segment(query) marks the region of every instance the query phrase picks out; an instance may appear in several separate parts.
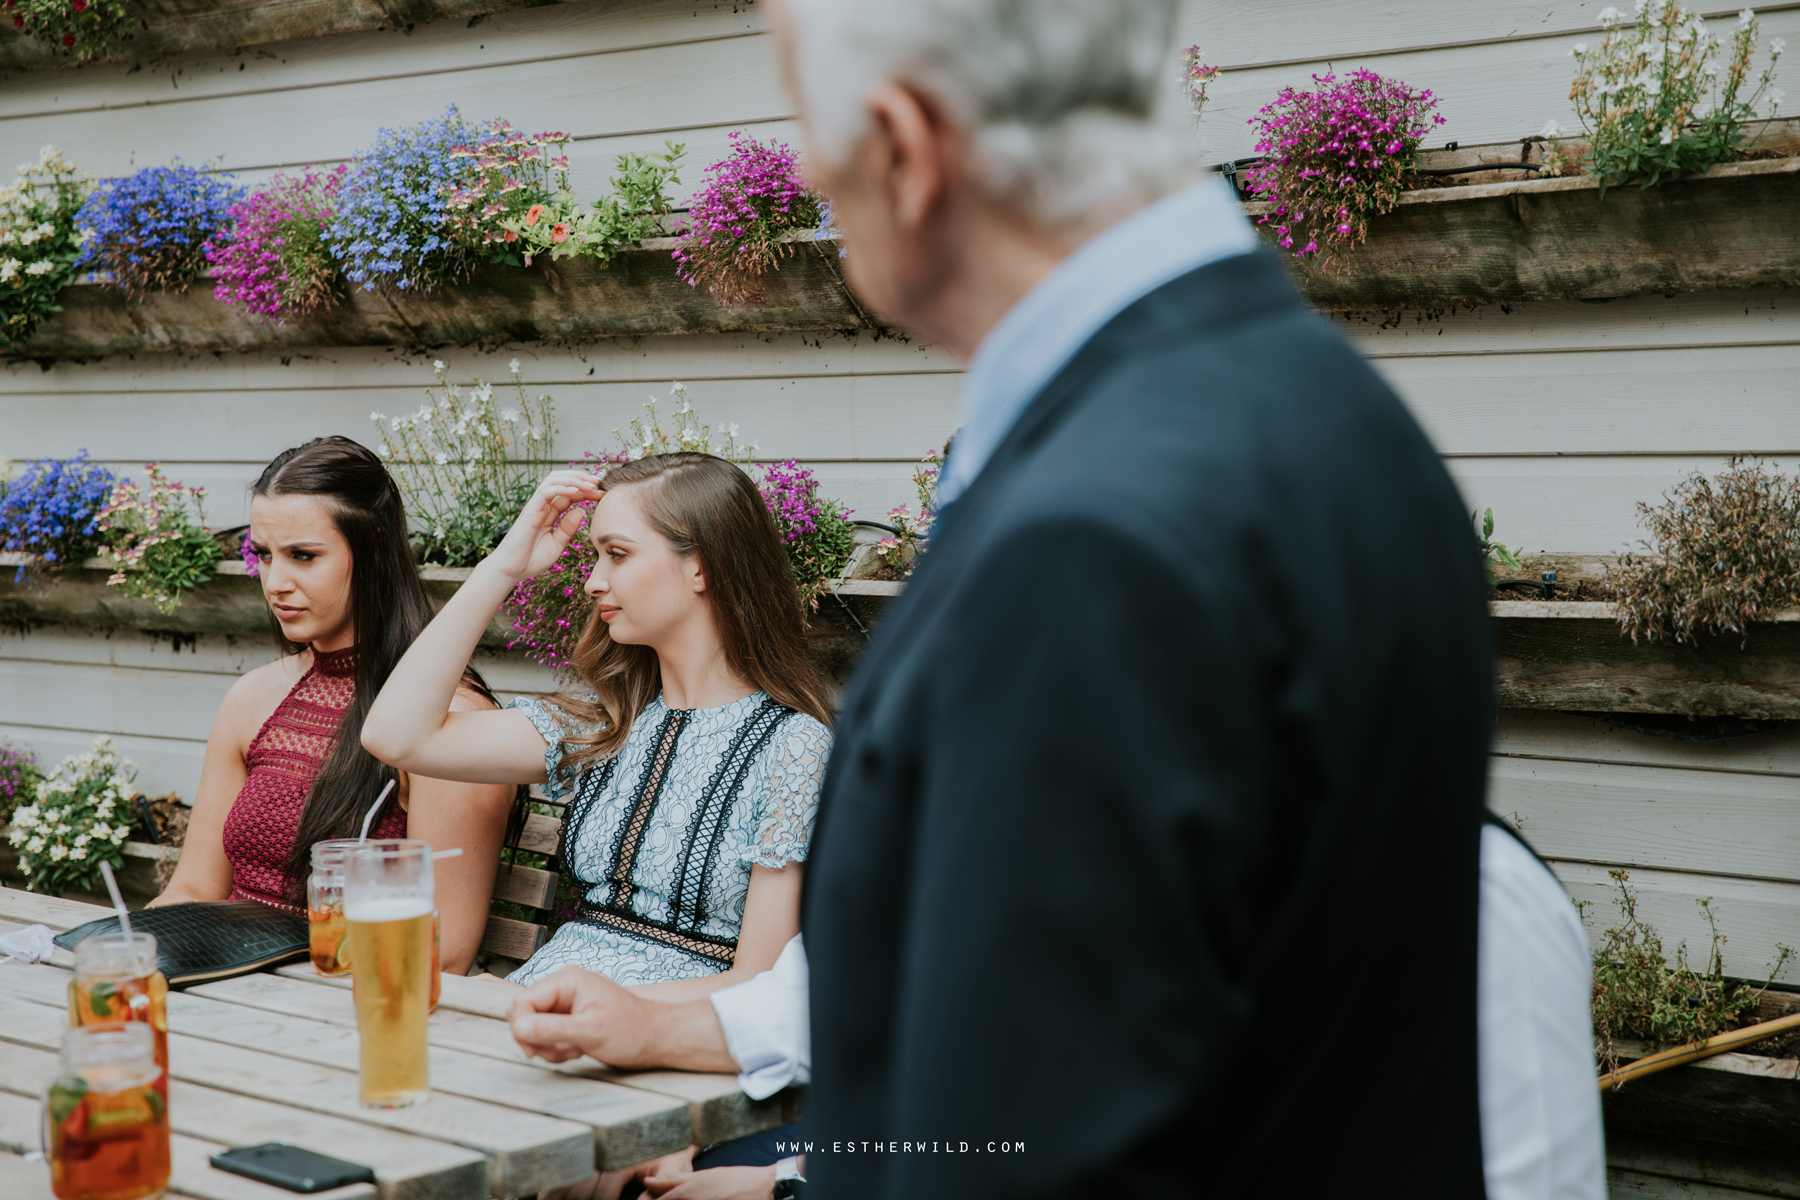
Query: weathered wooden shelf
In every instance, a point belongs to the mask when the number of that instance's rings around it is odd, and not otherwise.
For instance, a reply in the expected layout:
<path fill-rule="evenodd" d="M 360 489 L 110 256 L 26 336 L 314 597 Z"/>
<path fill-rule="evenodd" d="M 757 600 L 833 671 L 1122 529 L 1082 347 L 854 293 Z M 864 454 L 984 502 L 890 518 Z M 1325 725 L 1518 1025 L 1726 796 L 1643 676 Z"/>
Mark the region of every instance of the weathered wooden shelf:
<path fill-rule="evenodd" d="M 1395 212 L 1372 222 L 1368 240 L 1323 270 L 1286 257 L 1314 307 L 1336 311 L 1418 309 L 1555 299 L 1605 299 L 1647 293 L 1800 285 L 1800 121 L 1761 122 L 1756 146 L 1795 157 L 1737 162 L 1653 189 L 1613 187 L 1602 200 L 1593 177 L 1538 179 L 1493 170 L 1471 174 L 1471 185 L 1407 192 Z M 766 303 L 727 307 L 677 278 L 672 239 L 652 240 L 603 267 L 590 261 L 541 262 L 528 269 L 483 265 L 467 280 L 424 295 L 355 290 L 332 309 L 277 325 L 215 301 L 208 281 L 136 303 L 104 283 L 76 283 L 60 293 L 63 309 L 10 355 L 47 363 L 140 353 L 301 352 L 339 346 L 393 346 L 423 351 L 439 347 L 694 333 L 879 329 L 881 321 L 847 288 L 835 244 L 791 236 L 796 252 L 765 278 Z M 1427 165 L 1467 167 L 1519 157 L 1517 144 L 1430 152 Z M 1266 204 L 1245 204 L 1252 217 L 1267 213 Z"/>
<path fill-rule="evenodd" d="M 1747 642 L 1734 636 L 1708 638 L 1694 646 L 1630 641 L 1620 633 L 1611 603 L 1506 601 L 1494 604 L 1499 702 L 1502 707 L 1568 711 L 1649 713 L 1694 716 L 1733 716 L 1764 719 L 1800 719 L 1800 610 L 1787 610 L 1751 627 Z"/>
<path fill-rule="evenodd" d="M 277 325 L 215 300 L 209 281 L 199 280 L 185 292 L 157 294 L 140 304 L 105 284 L 78 282 L 59 294 L 64 311 L 45 322 L 11 357 L 41 360 L 84 359 L 143 352 L 305 351 L 338 346 L 399 346 L 423 351 L 442 346 L 606 338 L 637 335 L 864 328 L 873 324 L 843 283 L 834 245 L 805 241 L 765 280 L 766 303 L 727 308 L 679 279 L 670 253 L 675 239 L 656 239 L 619 255 L 609 267 L 588 260 L 540 261 L 529 269 L 483 264 L 468 280 L 421 295 L 356 289 L 331 309 Z"/>
<path fill-rule="evenodd" d="M 566 0 L 140 0 L 131 10 L 149 25 L 104 58 L 108 61 L 135 61 L 195 51 L 221 50 L 285 40 L 383 28 L 402 28 L 421 22 L 542 6 Z M 53 47 L 13 28 L 9 22 L 0 27 L 0 72 L 77 66 L 74 58 L 57 53 Z"/>
<path fill-rule="evenodd" d="M 1652 294 L 1800 285 L 1800 157 L 1722 164 L 1699 175 L 1646 190 L 1631 186 L 1609 188 L 1603 200 L 1593 177 L 1539 179 L 1407 192 L 1394 212 L 1371 221 L 1368 241 L 1343 256 L 1338 266 L 1302 272 L 1301 285 L 1315 307 L 1327 311 L 1422 309 L 1559 299 L 1598 300 Z"/>
<path fill-rule="evenodd" d="M 1502 708 L 1739 717 L 1782 720 L 1800 719 L 1800 610 L 1783 611 L 1753 626 L 1746 646 L 1735 637 L 1712 638 L 1695 647 L 1632 642 L 1620 634 L 1610 603 L 1502 601 L 1492 604 L 1496 630 L 1498 698 Z M 105 584 L 107 570 L 97 559 L 38 588 L 14 582 L 9 566 L 19 555 L 0 555 L 0 621 L 23 626 L 58 624 L 181 635 L 214 634 L 267 637 L 269 613 L 257 583 L 246 576 L 241 562 L 221 562 L 218 578 L 186 594 L 175 614 L 159 614 L 148 601 L 129 599 Z M 887 603 L 905 588 L 901 582 L 851 578 L 822 599 L 808 635 L 813 652 L 824 668 L 841 679 L 860 655 L 867 633 Z M 445 603 L 470 573 L 468 568 L 424 567 L 422 572 L 435 605 Z M 483 646 L 499 648 L 512 636 L 498 618 L 483 637 Z"/>

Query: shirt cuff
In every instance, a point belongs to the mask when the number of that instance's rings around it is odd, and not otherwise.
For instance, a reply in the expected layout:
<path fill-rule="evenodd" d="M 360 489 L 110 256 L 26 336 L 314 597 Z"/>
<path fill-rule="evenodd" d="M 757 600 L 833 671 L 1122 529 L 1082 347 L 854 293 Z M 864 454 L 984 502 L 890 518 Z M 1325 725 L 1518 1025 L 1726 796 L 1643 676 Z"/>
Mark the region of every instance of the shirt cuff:
<path fill-rule="evenodd" d="M 744 983 L 715 992 L 709 997 L 719 1018 L 732 1059 L 740 1066 L 739 1085 L 751 1099 L 763 1100 L 791 1084 L 810 1081 L 810 1039 L 807 965 L 801 937 L 797 935 L 784 949 L 773 968 Z"/>

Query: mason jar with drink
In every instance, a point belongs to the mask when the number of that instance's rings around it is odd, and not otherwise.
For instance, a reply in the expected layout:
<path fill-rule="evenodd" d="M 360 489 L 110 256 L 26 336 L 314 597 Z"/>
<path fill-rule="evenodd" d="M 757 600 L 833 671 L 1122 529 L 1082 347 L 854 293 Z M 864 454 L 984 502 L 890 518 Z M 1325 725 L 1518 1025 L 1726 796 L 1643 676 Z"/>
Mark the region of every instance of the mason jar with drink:
<path fill-rule="evenodd" d="M 312 871 L 307 884 L 310 957 L 315 968 L 321 975 L 340 976 L 351 972 L 351 947 L 343 907 L 344 878 L 350 849 L 362 843 L 361 839 L 336 839 L 315 843 L 312 848 Z M 434 1012 L 439 1001 L 441 988 L 440 957 L 441 921 L 434 907 L 430 1007 Z"/>
<path fill-rule="evenodd" d="M 43 1148 L 50 1168 L 52 1193 L 59 1200 L 150 1200 L 163 1194 L 172 1175 L 166 1071 L 157 1063 L 153 1030 L 147 1022 L 72 1027 L 63 1044 L 59 1075 L 48 1091 L 43 1108 Z"/>
<path fill-rule="evenodd" d="M 143 932 L 94 933 L 77 944 L 74 951 L 74 972 L 69 988 L 70 1026 L 80 1027 L 139 1022 L 151 1030 L 156 1064 L 166 1072 L 168 1065 L 167 979 L 159 969 L 156 936 Z"/>
<path fill-rule="evenodd" d="M 434 886 L 431 847 L 421 840 L 399 839 L 362 842 L 351 849 L 345 873 L 343 911 L 348 925 L 353 986 L 360 1045 L 361 1102 L 367 1107 L 390 1108 L 420 1104 L 429 1098 L 426 1021 L 431 1007 L 434 959 Z"/>

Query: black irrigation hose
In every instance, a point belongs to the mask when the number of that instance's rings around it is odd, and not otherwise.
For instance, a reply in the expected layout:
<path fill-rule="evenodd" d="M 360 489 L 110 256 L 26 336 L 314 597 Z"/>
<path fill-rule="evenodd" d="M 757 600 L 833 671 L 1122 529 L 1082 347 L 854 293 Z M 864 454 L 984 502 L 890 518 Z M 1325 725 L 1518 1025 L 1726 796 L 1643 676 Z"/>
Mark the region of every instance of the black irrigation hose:
<path fill-rule="evenodd" d="M 894 536 L 900 536 L 900 531 L 891 525 L 872 521 L 858 519 L 849 522 L 852 526 L 864 527 L 883 531 Z"/>
<path fill-rule="evenodd" d="M 1549 580 L 1542 582 L 1524 579 L 1501 580 L 1492 585 L 1496 591 L 1512 588 L 1527 589 L 1538 592 L 1544 600 L 1551 600 L 1554 595 L 1554 583 Z"/>
<path fill-rule="evenodd" d="M 1542 165 L 1525 162 L 1505 163 L 1483 163 L 1459 167 L 1435 168 L 1416 168 L 1412 174 L 1437 177 L 1497 170 L 1522 170 L 1538 172 Z M 1267 160 L 1263 157 L 1252 157 L 1216 164 L 1210 170 L 1223 174 L 1236 185 L 1237 178 L 1245 168 L 1261 165 Z"/>

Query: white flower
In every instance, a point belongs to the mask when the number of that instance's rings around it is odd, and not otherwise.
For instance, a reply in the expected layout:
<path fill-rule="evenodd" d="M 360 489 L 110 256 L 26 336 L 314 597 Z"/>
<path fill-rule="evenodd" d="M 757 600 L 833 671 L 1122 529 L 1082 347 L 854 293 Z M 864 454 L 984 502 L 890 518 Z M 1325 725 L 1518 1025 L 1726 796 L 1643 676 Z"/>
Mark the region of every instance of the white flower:
<path fill-rule="evenodd" d="M 41 836 L 34 836 L 27 841 L 24 848 L 29 852 L 34 854 L 43 852 L 45 845 L 45 839 Z"/>
<path fill-rule="evenodd" d="M 125 840 L 129 831 L 124 825 L 113 826 L 113 831 L 110 839 L 116 844 Z"/>
<path fill-rule="evenodd" d="M 88 850 L 78 845 L 75 849 L 69 851 L 68 856 L 71 860 L 77 862 L 84 861 L 88 855 Z"/>
<path fill-rule="evenodd" d="M 60 861 L 68 856 L 68 849 L 59 843 L 50 847 L 49 856 L 52 862 L 56 862 Z"/>
<path fill-rule="evenodd" d="M 446 365 L 443 360 L 434 360 L 433 366 L 435 370 L 441 372 L 446 370 Z"/>
<path fill-rule="evenodd" d="M 1740 11 L 1738 15 L 1740 22 L 1747 24 L 1755 19 L 1754 11 L 1749 8 Z"/>
<path fill-rule="evenodd" d="M 1775 111 L 1785 99 L 1785 94 L 1784 90 L 1777 88 L 1771 88 L 1768 93 L 1770 108 L 1771 112 Z"/>
<path fill-rule="evenodd" d="M 76 836 L 73 840 L 73 846 L 77 848 L 85 847 L 91 839 L 89 833 L 83 833 Z"/>
<path fill-rule="evenodd" d="M 0 281 L 5 281 L 13 279 L 18 275 L 21 265 L 21 261 L 15 258 L 8 258 L 0 261 Z"/>
<path fill-rule="evenodd" d="M 434 455 L 433 460 L 436 465 L 447 465 L 448 459 L 443 453 L 438 453 Z"/>
<path fill-rule="evenodd" d="M 1603 23 L 1615 22 L 1619 20 L 1621 16 L 1620 11 L 1615 7 L 1609 5 L 1598 14 L 1599 21 Z"/>
<path fill-rule="evenodd" d="M 1659 137 L 1659 142 L 1665 146 L 1673 143 L 1675 132 L 1672 126 L 1668 126 L 1663 129 Z"/>
<path fill-rule="evenodd" d="M 1778 56 L 1784 53 L 1786 45 L 1784 39 L 1777 37 L 1770 40 L 1769 47 L 1773 56 Z"/>
<path fill-rule="evenodd" d="M 1587 53 L 1589 47 L 1583 42 L 1579 42 L 1574 44 L 1571 50 L 1572 55 L 1579 55 Z"/>
<path fill-rule="evenodd" d="M 1547 139 L 1553 139 L 1561 136 L 1561 129 L 1559 123 L 1554 120 L 1547 121 L 1540 133 L 1541 136 Z"/>
<path fill-rule="evenodd" d="M 521 362 L 516 358 L 509 360 L 509 372 L 515 376 L 521 374 Z"/>

